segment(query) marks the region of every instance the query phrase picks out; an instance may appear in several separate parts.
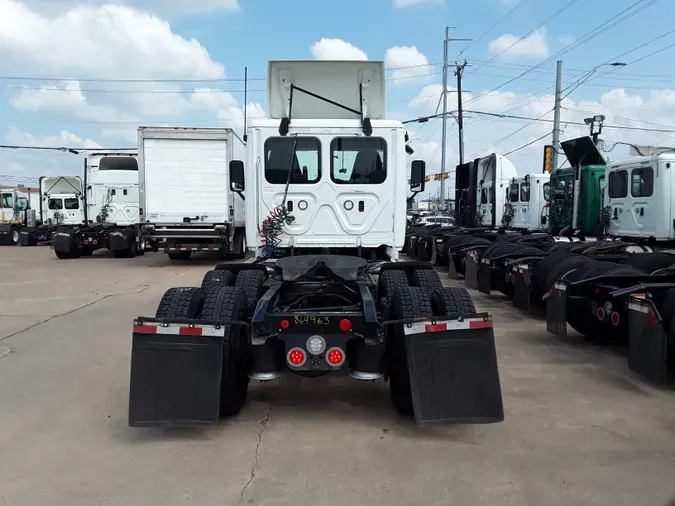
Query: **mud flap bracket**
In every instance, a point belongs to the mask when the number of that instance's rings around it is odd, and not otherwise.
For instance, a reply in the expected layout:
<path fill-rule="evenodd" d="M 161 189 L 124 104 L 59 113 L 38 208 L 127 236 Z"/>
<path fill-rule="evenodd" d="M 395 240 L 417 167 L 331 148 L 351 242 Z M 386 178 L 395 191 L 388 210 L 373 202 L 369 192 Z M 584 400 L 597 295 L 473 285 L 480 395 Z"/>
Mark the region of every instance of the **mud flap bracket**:
<path fill-rule="evenodd" d="M 504 413 L 492 322 L 485 319 L 467 319 L 431 324 L 416 324 L 404 327 L 412 396 L 417 426 L 427 426 L 469 423 L 496 423 L 504 420 Z"/>
<path fill-rule="evenodd" d="M 628 305 L 629 313 L 629 344 L 628 365 L 631 370 L 643 376 L 649 381 L 659 385 L 665 385 L 669 382 L 668 355 L 668 338 L 663 325 L 663 321 L 653 301 L 641 298 L 631 297 Z"/>

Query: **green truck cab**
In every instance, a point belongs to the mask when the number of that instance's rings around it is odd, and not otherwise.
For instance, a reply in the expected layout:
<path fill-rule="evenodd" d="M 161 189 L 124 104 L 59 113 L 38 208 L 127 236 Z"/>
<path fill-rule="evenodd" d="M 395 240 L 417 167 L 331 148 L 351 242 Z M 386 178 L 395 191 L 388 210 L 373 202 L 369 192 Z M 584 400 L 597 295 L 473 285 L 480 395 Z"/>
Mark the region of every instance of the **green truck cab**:
<path fill-rule="evenodd" d="M 582 137 L 560 143 L 571 167 L 552 171 L 550 180 L 549 205 L 549 232 L 553 235 L 557 235 L 564 229 L 568 228 L 582 235 L 593 235 L 596 228 L 600 222 L 605 185 L 606 161 L 590 137 Z"/>

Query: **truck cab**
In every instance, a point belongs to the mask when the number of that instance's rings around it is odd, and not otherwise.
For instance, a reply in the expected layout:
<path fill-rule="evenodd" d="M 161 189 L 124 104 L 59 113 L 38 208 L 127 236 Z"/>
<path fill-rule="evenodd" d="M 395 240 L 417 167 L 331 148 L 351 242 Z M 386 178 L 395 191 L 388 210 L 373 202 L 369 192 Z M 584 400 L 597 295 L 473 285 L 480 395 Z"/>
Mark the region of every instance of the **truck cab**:
<path fill-rule="evenodd" d="M 675 153 L 664 153 L 643 157 L 636 157 L 609 165 L 607 169 L 607 185 L 605 193 L 605 203 L 611 216 L 609 222 L 609 233 L 613 236 L 661 241 L 673 241 L 675 237 L 675 229 L 671 198 L 675 189 Z"/>
<path fill-rule="evenodd" d="M 87 194 L 85 216 L 88 223 L 114 223 L 120 226 L 139 224 L 139 191 L 137 154 L 126 152 L 111 152 L 103 151 L 90 154 L 85 161 L 85 190 Z"/>
<path fill-rule="evenodd" d="M 606 166 L 606 161 L 595 145 L 590 137 L 586 136 L 560 143 L 571 167 L 562 169 L 556 169 L 551 173 L 549 201 L 549 230 L 554 236 L 564 229 L 576 230 L 583 235 L 593 235 L 599 223 L 603 206 L 603 195 L 606 182 L 605 176 Z"/>
<path fill-rule="evenodd" d="M 46 225 L 74 225 L 84 223 L 84 216 L 85 204 L 81 178 L 76 176 L 42 176 L 40 180 L 40 196 L 39 209 L 42 223 Z"/>
<path fill-rule="evenodd" d="M 489 156 L 478 159 L 474 162 L 477 168 L 477 182 L 478 220 L 480 224 L 493 227 L 501 225 L 504 207 L 507 200 L 507 190 L 510 180 L 518 175 L 514 165 L 506 157 L 492 152 Z"/>
<path fill-rule="evenodd" d="M 513 229 L 526 230 L 538 230 L 546 227 L 545 213 L 550 193 L 550 174 L 528 174 L 522 177 L 513 178 L 509 183 L 507 201 L 504 214 L 504 224 Z"/>
<path fill-rule="evenodd" d="M 268 97 L 269 119 L 254 119 L 249 123 L 245 179 L 245 188 L 255 197 L 246 199 L 246 235 L 249 247 L 262 256 L 292 252 L 320 253 L 333 250 L 396 258 L 405 241 L 406 207 L 395 204 L 408 198 L 406 170 L 406 131 L 401 121 L 385 119 L 384 74 L 379 62 L 295 62 L 270 61 Z M 301 90 L 321 89 L 330 100 L 319 99 Z M 360 86 L 339 86 L 345 75 L 351 75 Z M 357 115 L 360 109 L 369 111 L 367 125 Z M 317 74 L 317 65 L 325 68 Z"/>

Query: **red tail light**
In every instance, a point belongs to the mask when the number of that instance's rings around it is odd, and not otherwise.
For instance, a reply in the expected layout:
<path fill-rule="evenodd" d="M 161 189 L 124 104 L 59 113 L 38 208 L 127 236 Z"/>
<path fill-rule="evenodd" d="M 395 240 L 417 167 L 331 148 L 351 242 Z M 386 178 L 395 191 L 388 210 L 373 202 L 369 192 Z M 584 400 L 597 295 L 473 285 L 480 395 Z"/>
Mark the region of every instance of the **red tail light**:
<path fill-rule="evenodd" d="M 347 331 L 351 330 L 352 326 L 351 321 L 348 319 L 342 319 L 339 325 L 341 330 L 346 332 Z"/>
<path fill-rule="evenodd" d="M 88 245 L 89 243 L 89 241 L 85 239 L 83 242 L 84 245 Z"/>
<path fill-rule="evenodd" d="M 614 311 L 611 315 L 611 321 L 614 326 L 618 326 L 618 325 L 620 322 L 620 317 L 619 313 L 615 312 Z"/>
<path fill-rule="evenodd" d="M 289 321 L 284 319 L 280 323 L 281 328 L 285 329 L 289 328 L 290 324 L 290 322 Z"/>
<path fill-rule="evenodd" d="M 343 364 L 345 360 L 345 356 L 343 351 L 339 348 L 332 348 L 327 351 L 326 358 L 329 363 L 334 366 L 339 366 Z"/>
<path fill-rule="evenodd" d="M 95 245 L 97 245 L 98 241 L 95 239 L 91 242 Z"/>
<path fill-rule="evenodd" d="M 597 318 L 600 320 L 604 320 L 606 314 L 604 309 L 602 308 L 598 308 L 596 312 Z"/>
<path fill-rule="evenodd" d="M 300 348 L 295 347 L 288 352 L 287 359 L 290 365 L 295 367 L 299 367 L 303 365 L 306 361 L 306 353 Z"/>

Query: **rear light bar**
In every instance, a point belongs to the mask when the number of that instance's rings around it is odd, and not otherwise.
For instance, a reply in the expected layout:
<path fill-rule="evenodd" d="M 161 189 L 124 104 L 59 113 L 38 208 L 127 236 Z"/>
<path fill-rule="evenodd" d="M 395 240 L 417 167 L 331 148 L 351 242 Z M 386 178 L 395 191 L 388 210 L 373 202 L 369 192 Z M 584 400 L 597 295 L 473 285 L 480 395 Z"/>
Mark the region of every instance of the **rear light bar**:
<path fill-rule="evenodd" d="M 458 330 L 478 329 L 487 328 L 492 328 L 493 324 L 492 320 L 479 319 L 466 319 L 462 321 L 457 320 L 433 323 L 434 322 L 416 322 L 410 325 L 404 325 L 404 331 L 405 335 L 414 334 L 431 333 Z"/>
<path fill-rule="evenodd" d="M 140 334 L 167 334 L 193 336 L 207 336 L 224 337 L 225 329 L 222 327 L 218 328 L 212 325 L 191 325 L 169 324 L 163 324 L 156 322 L 146 322 L 142 324 L 134 323 L 133 328 L 133 333 Z"/>

